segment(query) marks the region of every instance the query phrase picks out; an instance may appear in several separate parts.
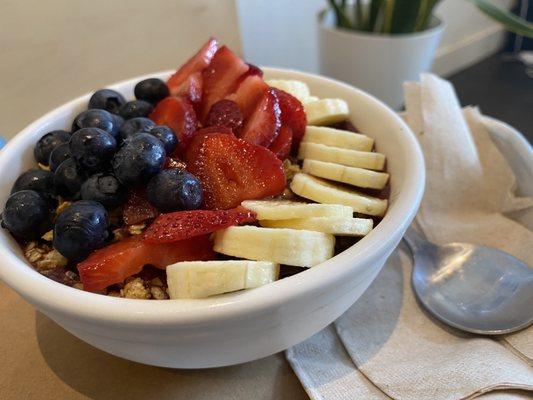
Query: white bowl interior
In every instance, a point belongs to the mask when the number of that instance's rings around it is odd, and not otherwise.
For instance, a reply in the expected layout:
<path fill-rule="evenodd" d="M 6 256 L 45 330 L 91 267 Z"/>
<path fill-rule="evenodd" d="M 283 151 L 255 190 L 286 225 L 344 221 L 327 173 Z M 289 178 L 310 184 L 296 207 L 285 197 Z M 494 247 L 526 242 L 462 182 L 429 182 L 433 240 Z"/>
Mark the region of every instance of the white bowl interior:
<path fill-rule="evenodd" d="M 117 320 L 131 324 L 175 322 L 201 323 L 211 319 L 222 319 L 228 315 L 236 315 L 252 308 L 296 297 L 303 292 L 316 289 L 328 283 L 358 272 L 359 260 L 379 257 L 389 240 L 400 235 L 415 214 L 422 196 L 424 184 L 424 169 L 423 158 L 415 138 L 403 121 L 382 103 L 369 95 L 343 83 L 322 77 L 295 71 L 265 68 L 266 78 L 295 79 L 304 81 L 309 85 L 312 94 L 321 97 L 343 98 L 350 106 L 350 119 L 362 133 L 375 138 L 377 150 L 387 155 L 387 167 L 391 175 L 391 186 L 390 207 L 384 219 L 372 232 L 349 249 L 324 263 L 293 276 L 257 289 L 200 300 L 156 301 L 143 301 L 113 298 L 80 291 L 52 281 L 36 272 L 26 261 L 18 245 L 6 230 L 0 229 L 0 248 L 3 258 L 0 262 L 0 278 L 38 308 L 50 308 L 63 315 L 74 317 L 79 313 L 89 318 L 94 317 L 112 324 Z M 87 107 L 88 94 L 62 106 L 46 115 L 29 126 L 7 144 L 0 152 L 0 204 L 3 208 L 14 180 L 25 170 L 34 166 L 33 145 L 45 133 L 54 129 L 69 129 L 74 116 Z M 108 86 L 122 93 L 128 98 L 133 98 L 133 85 L 145 77 L 138 77 Z M 146 76 L 157 76 L 165 79 L 171 72 L 167 71 Z"/>

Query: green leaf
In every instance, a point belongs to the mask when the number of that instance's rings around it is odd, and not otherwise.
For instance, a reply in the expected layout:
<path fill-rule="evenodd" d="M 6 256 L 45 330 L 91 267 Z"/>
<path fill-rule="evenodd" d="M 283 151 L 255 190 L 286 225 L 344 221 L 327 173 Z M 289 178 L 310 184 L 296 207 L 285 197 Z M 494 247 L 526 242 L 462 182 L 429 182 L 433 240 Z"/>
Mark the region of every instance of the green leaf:
<path fill-rule="evenodd" d="M 371 0 L 369 18 L 368 26 L 370 31 L 380 31 L 380 29 L 377 29 L 376 25 L 380 11 L 384 2 L 384 0 Z"/>
<path fill-rule="evenodd" d="M 385 5 L 383 16 L 383 24 L 381 30 L 382 33 L 391 33 L 393 19 L 394 15 L 395 3 L 396 0 L 384 0 L 385 2 L 384 7 Z"/>
<path fill-rule="evenodd" d="M 519 17 L 504 9 L 491 4 L 488 0 L 467 0 L 473 3 L 485 14 L 503 25 L 508 30 L 518 35 L 524 36 L 532 38 L 533 36 L 533 24 Z"/>
<path fill-rule="evenodd" d="M 351 22 L 346 14 L 346 2 L 341 0 L 340 5 L 334 0 L 328 0 L 328 1 L 334 12 L 336 16 L 337 26 L 342 28 L 353 29 Z"/>
<path fill-rule="evenodd" d="M 421 8 L 421 4 L 425 1 L 403 0 L 396 0 L 394 7 L 393 13 L 393 17 L 391 27 L 391 33 L 406 33 L 413 32 L 415 27 L 416 22 Z"/>
<path fill-rule="evenodd" d="M 439 2 L 441 0 L 421 0 L 421 6 L 420 11 L 416 22 L 413 31 L 421 31 L 427 29 L 431 15 L 433 10 Z"/>

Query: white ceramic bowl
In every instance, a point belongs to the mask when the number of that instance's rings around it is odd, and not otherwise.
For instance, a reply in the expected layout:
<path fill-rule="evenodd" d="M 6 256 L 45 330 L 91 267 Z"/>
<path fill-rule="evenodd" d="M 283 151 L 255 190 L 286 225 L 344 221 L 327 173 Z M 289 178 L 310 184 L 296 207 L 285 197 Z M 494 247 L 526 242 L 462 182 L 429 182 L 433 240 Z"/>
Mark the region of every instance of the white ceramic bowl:
<path fill-rule="evenodd" d="M 424 190 L 424 165 L 422 153 L 414 136 L 404 122 L 391 110 L 372 96 L 345 84 L 319 76 L 287 70 L 265 68 L 266 78 L 295 79 L 306 81 L 313 95 L 345 99 L 350 106 L 352 122 L 363 132 L 376 139 L 377 149 L 386 154 L 392 187 L 389 210 L 383 220 L 371 233 L 349 249 L 326 262 L 301 273 L 260 288 L 202 300 L 148 301 L 113 298 L 77 290 L 55 282 L 39 274 L 26 262 L 19 247 L 7 231 L 0 229 L 0 278 L 35 307 L 77 337 L 98 348 L 117 356 L 142 363 L 166 367 L 185 368 L 215 367 L 240 363 L 264 357 L 287 348 L 307 338 L 332 322 L 357 300 L 375 278 L 416 214 Z M 85 95 L 58 108 L 33 123 L 11 140 L 0 153 L 0 206 L 4 205 L 13 182 L 21 172 L 35 165 L 32 153 L 34 145 L 43 134 L 53 129 L 69 128 L 73 117 L 86 107 L 90 95 Z M 146 77 L 139 77 L 108 86 L 131 98 L 135 83 Z M 168 71 L 151 75 L 165 79 L 170 75 Z"/>

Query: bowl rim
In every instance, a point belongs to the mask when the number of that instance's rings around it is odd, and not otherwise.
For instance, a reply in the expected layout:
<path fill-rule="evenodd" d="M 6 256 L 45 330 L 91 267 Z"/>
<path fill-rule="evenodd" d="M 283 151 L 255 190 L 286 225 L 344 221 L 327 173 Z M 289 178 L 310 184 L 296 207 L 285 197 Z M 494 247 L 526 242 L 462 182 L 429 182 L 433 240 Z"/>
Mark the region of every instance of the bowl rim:
<path fill-rule="evenodd" d="M 372 95 L 340 81 L 319 75 L 289 69 L 264 67 L 265 75 L 287 75 L 295 79 L 319 82 L 323 84 L 340 86 L 346 90 L 355 91 L 393 119 L 402 128 L 398 138 L 411 154 L 406 165 L 406 173 L 402 188 L 394 205 L 371 233 L 346 250 L 325 262 L 297 274 L 258 288 L 205 299 L 189 300 L 143 300 L 118 298 L 82 291 L 54 281 L 40 274 L 0 242 L 0 251 L 3 255 L 3 260 L 0 264 L 0 277 L 9 286 L 38 308 L 45 310 L 53 309 L 57 315 L 80 320 L 92 319 L 111 324 L 119 322 L 124 325 L 135 325 L 202 324 L 239 317 L 251 313 L 263 313 L 267 310 L 276 308 L 301 295 L 344 279 L 359 265 L 377 260 L 390 248 L 391 237 L 399 239 L 415 215 L 423 195 L 425 180 L 425 172 L 423 154 L 415 136 L 401 117 Z M 91 92 L 68 102 L 47 113 L 18 133 L 0 152 L 0 170 L 6 168 L 7 154 L 21 146 L 28 136 L 46 121 L 54 121 L 61 114 L 88 100 Z M 167 70 L 123 80 L 105 87 L 110 88 L 131 87 L 137 82 L 148 77 L 167 77 L 174 71 Z"/>

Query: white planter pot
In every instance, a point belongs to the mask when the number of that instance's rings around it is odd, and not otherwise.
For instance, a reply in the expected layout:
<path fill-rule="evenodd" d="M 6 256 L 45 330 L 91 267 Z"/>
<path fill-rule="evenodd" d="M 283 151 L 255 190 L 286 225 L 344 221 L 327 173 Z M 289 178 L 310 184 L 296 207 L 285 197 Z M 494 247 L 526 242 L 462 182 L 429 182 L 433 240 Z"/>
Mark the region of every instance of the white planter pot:
<path fill-rule="evenodd" d="M 319 14 L 319 29 L 320 67 L 321 73 L 346 82 L 371 93 L 395 109 L 401 108 L 403 101 L 403 82 L 418 79 L 420 73 L 429 71 L 445 25 L 435 17 L 433 25 L 430 29 L 413 34 L 383 35 L 335 28 L 333 13 L 325 11 Z"/>

